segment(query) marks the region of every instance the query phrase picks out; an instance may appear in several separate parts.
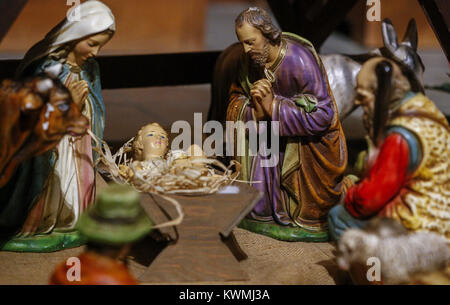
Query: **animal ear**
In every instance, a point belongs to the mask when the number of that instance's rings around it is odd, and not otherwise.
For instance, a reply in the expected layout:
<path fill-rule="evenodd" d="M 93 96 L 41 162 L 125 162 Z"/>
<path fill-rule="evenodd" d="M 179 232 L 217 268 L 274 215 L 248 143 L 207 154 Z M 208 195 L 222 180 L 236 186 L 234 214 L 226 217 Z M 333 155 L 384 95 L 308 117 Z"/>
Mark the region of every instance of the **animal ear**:
<path fill-rule="evenodd" d="M 49 77 L 53 78 L 57 78 L 60 73 L 61 73 L 62 69 L 62 65 L 63 64 L 59 63 L 45 69 L 44 71 Z"/>
<path fill-rule="evenodd" d="M 44 79 L 36 82 L 36 88 L 37 92 L 43 94 L 47 94 L 49 91 L 54 85 L 51 79 Z"/>
<path fill-rule="evenodd" d="M 397 50 L 398 46 L 398 40 L 396 32 L 392 23 L 389 19 L 385 18 L 382 22 L 382 34 L 384 46 L 390 51 L 393 53 Z"/>
<path fill-rule="evenodd" d="M 415 51 L 417 51 L 418 41 L 418 37 L 417 26 L 414 18 L 412 18 L 409 22 L 404 36 L 401 44 L 405 44 L 412 48 Z"/>
<path fill-rule="evenodd" d="M 40 109 L 43 105 L 43 103 L 42 99 L 38 96 L 34 94 L 30 93 L 31 94 L 27 94 L 21 101 L 21 103 L 20 107 L 22 112 L 27 112 L 36 110 Z"/>

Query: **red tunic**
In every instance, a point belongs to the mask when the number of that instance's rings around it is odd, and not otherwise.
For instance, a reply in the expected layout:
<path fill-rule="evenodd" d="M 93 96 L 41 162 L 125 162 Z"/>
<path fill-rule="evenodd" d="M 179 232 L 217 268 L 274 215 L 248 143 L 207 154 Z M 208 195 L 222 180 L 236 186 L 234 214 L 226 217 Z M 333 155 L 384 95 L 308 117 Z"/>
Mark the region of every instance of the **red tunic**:
<path fill-rule="evenodd" d="M 397 196 L 407 180 L 408 176 L 409 148 L 407 142 L 399 133 L 391 133 L 385 140 L 374 165 L 370 170 L 369 175 L 359 183 L 348 190 L 345 201 L 345 206 L 351 215 L 360 219 L 368 218 L 374 215 L 384 207 L 394 198 Z"/>

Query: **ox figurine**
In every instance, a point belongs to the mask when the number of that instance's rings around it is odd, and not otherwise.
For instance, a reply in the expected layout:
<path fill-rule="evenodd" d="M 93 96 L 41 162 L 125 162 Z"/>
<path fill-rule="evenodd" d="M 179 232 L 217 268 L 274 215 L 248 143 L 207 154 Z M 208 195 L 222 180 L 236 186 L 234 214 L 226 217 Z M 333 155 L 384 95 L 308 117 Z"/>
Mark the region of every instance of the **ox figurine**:
<path fill-rule="evenodd" d="M 62 65 L 55 65 L 36 77 L 22 81 L 4 80 L 0 88 L 0 120 L 1 124 L 0 135 L 0 187 L 4 186 L 11 177 L 19 164 L 32 157 L 37 156 L 55 147 L 61 138 L 66 134 L 77 136 L 85 134 L 89 122 L 81 113 L 80 109 L 73 103 L 71 95 L 67 88 L 57 78 Z"/>

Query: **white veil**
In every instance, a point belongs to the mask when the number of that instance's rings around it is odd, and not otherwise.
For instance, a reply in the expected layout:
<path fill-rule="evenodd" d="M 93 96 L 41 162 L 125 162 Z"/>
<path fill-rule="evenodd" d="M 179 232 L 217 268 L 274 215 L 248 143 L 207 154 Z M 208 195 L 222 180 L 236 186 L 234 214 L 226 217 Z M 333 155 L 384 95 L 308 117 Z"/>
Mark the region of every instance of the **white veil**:
<path fill-rule="evenodd" d="M 44 39 L 35 44 L 25 55 L 18 68 L 15 76 L 21 76 L 27 67 L 35 61 L 44 57 L 51 53 L 66 43 L 108 30 L 115 31 L 115 18 L 108 6 L 97 0 L 89 0 L 71 8 L 68 12 L 67 16 L 72 16 L 69 21 L 67 17 L 57 25 L 46 35 Z"/>

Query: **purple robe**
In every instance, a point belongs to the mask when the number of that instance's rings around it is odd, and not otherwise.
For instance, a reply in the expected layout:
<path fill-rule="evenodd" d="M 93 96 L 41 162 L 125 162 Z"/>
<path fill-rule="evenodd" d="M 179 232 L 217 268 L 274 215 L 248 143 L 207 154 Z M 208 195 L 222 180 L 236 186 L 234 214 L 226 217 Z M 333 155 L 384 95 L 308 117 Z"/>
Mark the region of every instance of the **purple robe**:
<path fill-rule="evenodd" d="M 278 165 L 271 167 L 261 167 L 261 160 L 268 158 L 261 156 L 261 149 L 255 157 L 244 156 L 235 158 L 243 164 L 242 178 L 252 182 L 252 185 L 263 193 L 263 197 L 256 205 L 248 217 L 257 220 L 275 222 L 282 225 L 291 224 L 313 229 L 320 229 L 326 226 L 326 217 L 328 212 L 341 198 L 343 190 L 343 175 L 347 162 L 347 153 L 345 139 L 337 114 L 337 108 L 330 90 L 325 72 L 319 58 L 309 42 L 297 36 L 287 33 L 283 33 L 280 56 L 270 69 L 276 78 L 272 85 L 274 95 L 272 121 L 279 121 L 280 149 Z M 249 102 L 250 84 L 264 77 L 261 72 L 251 68 L 244 60 L 238 83 L 234 83 L 231 88 L 230 103 L 227 113 L 227 120 L 248 122 L 254 119 Z"/>

